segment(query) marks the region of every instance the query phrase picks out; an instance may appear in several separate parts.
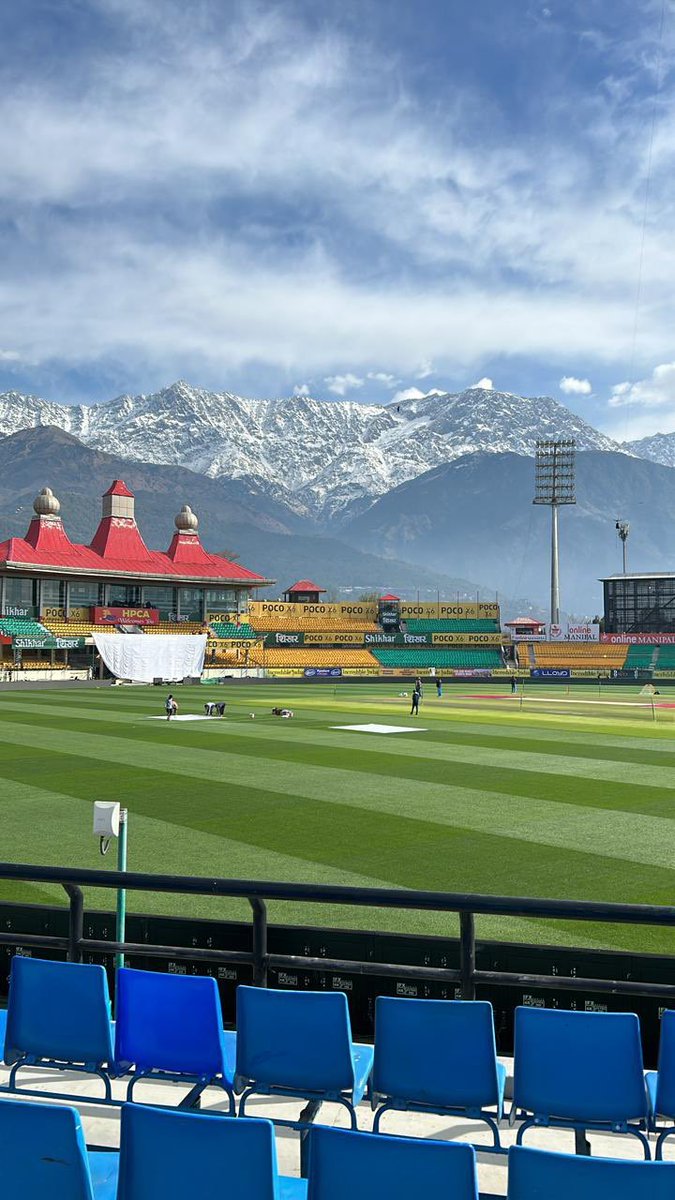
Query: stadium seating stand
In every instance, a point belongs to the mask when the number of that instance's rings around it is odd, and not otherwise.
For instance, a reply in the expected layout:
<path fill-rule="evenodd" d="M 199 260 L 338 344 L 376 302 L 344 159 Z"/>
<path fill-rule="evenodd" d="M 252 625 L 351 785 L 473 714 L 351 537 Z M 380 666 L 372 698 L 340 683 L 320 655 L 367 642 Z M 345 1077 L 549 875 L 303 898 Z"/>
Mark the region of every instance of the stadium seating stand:
<path fill-rule="evenodd" d="M 422 649 L 373 649 L 372 653 L 381 666 L 391 668 L 416 668 L 423 669 L 434 668 L 500 669 L 503 665 L 499 650 L 495 648 L 467 648 L 449 649 L 440 647 L 436 649 L 430 647 Z"/>

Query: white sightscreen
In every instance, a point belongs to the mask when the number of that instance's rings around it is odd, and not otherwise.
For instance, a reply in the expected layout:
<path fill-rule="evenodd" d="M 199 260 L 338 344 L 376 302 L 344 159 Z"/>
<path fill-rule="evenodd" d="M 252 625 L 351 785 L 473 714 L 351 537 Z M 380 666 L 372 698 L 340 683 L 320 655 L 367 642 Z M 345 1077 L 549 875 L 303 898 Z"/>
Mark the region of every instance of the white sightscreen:
<path fill-rule="evenodd" d="M 102 633 L 95 631 L 93 635 L 95 645 L 107 668 L 118 678 L 143 682 L 152 682 L 155 677 L 173 681 L 191 677 L 200 677 L 203 667 L 207 638 L 205 634 L 191 635 L 133 635 Z"/>

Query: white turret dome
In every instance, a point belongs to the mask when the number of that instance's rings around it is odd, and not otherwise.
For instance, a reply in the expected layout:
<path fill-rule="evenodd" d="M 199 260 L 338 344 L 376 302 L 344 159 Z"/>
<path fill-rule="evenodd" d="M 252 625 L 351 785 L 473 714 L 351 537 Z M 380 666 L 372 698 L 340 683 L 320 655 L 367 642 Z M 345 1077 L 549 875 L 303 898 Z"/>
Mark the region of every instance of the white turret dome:
<path fill-rule="evenodd" d="M 198 525 L 198 518 L 193 512 L 189 505 L 185 504 L 175 518 L 175 526 L 181 532 L 196 532 Z"/>
<path fill-rule="evenodd" d="M 33 505 L 35 513 L 39 516 L 54 515 L 58 515 L 60 511 L 60 502 L 54 495 L 50 488 L 45 487 L 35 499 Z"/>

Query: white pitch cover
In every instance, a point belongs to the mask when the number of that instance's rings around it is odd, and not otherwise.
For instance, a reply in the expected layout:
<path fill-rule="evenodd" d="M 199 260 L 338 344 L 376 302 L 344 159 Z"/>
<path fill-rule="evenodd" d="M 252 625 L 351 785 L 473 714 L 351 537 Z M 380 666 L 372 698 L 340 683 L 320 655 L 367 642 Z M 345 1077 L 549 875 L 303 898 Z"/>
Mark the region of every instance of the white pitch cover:
<path fill-rule="evenodd" d="M 132 635 L 93 632 L 94 644 L 106 666 L 117 678 L 142 682 L 151 682 L 156 678 L 174 682 L 189 677 L 199 677 L 203 669 L 207 638 L 205 634 L 186 635 Z"/>

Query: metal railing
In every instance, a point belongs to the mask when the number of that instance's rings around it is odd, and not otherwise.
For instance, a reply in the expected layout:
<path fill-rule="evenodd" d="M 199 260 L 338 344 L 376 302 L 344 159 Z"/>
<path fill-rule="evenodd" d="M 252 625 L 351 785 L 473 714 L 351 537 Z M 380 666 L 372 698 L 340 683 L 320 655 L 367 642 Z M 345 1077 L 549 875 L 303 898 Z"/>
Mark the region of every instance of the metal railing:
<path fill-rule="evenodd" d="M 376 888 L 244 880 L 0 863 L 0 879 L 62 885 L 69 898 L 68 937 L 0 931 L 0 945 L 20 945 L 65 952 L 70 961 L 79 962 L 85 953 L 114 954 L 251 966 L 255 985 L 267 986 L 269 968 L 330 971 L 458 984 L 462 999 L 475 999 L 477 985 L 485 984 L 656 997 L 675 1000 L 675 984 L 476 969 L 475 916 L 487 915 L 600 923 L 674 927 L 675 907 L 516 897 L 387 888 Z M 451 968 L 268 953 L 267 901 L 274 901 L 424 911 L 459 915 L 459 968 Z M 103 940 L 84 937 L 84 900 L 82 887 L 245 899 L 252 909 L 251 951 L 230 950 Z"/>

